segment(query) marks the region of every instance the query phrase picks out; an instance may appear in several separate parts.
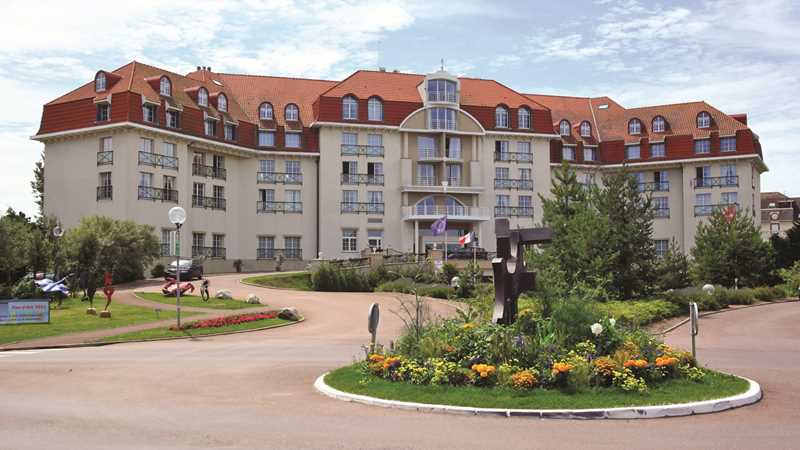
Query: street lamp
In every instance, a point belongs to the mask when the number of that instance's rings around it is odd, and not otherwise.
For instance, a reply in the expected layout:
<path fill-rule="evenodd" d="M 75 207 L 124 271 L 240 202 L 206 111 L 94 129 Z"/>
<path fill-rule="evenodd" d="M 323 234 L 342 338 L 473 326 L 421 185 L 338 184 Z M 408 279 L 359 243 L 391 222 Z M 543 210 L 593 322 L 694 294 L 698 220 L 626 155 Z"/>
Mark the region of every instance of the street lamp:
<path fill-rule="evenodd" d="M 181 206 L 176 206 L 171 208 L 168 213 L 169 221 L 176 226 L 176 305 L 177 325 L 179 331 L 181 326 L 180 305 L 180 296 L 181 292 L 180 287 L 180 229 L 186 220 L 186 212 Z"/>
<path fill-rule="evenodd" d="M 444 241 L 444 262 L 446 265 L 448 257 L 447 254 L 448 253 L 447 248 L 447 218 L 448 214 L 447 203 L 447 188 L 449 184 L 448 180 L 445 180 L 441 182 L 444 194 L 445 218 Z"/>
<path fill-rule="evenodd" d="M 53 282 L 58 280 L 58 269 L 57 265 L 58 249 L 58 244 L 59 240 L 64 234 L 64 230 L 59 226 L 61 225 L 57 225 L 53 228 L 52 233 L 54 237 L 53 268 L 54 272 L 53 276 L 54 278 Z"/>

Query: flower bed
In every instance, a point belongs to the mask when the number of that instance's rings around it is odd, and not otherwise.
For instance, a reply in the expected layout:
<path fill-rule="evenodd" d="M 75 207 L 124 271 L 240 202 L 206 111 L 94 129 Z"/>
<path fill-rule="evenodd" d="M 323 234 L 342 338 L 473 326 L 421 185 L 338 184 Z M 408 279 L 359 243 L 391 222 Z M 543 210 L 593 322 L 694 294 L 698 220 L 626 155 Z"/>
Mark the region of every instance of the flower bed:
<path fill-rule="evenodd" d="M 230 316 L 219 317 L 210 319 L 195 321 L 183 324 L 180 328 L 181 330 L 224 327 L 263 320 L 274 319 L 278 317 L 278 311 L 269 311 L 269 312 L 245 314 Z M 173 326 L 169 329 L 173 331 L 178 330 L 177 326 Z"/>

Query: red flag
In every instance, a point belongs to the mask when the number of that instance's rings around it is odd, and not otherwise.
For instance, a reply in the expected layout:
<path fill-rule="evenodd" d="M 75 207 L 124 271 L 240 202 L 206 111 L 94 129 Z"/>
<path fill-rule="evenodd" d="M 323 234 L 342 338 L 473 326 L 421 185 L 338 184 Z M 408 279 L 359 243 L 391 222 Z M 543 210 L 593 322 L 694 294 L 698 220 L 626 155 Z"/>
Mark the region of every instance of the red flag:
<path fill-rule="evenodd" d="M 725 209 L 723 213 L 726 221 L 729 224 L 735 219 L 736 215 L 736 206 L 734 205 L 730 205 L 725 208 Z"/>

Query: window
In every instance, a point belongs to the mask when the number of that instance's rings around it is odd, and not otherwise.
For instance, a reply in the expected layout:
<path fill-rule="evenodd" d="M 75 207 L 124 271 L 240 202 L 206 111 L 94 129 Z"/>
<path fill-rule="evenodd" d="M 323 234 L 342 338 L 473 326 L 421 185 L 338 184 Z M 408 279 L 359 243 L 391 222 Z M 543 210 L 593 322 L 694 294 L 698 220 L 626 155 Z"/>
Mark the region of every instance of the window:
<path fill-rule="evenodd" d="M 532 197 L 527 195 L 522 195 L 518 197 L 518 204 L 519 208 L 523 210 L 520 214 L 523 215 L 532 215 L 531 207 L 532 209 Z"/>
<path fill-rule="evenodd" d="M 204 123 L 204 132 L 206 136 L 215 136 L 216 126 L 216 121 L 212 119 L 207 119 Z"/>
<path fill-rule="evenodd" d="M 571 161 L 575 160 L 576 147 L 574 146 L 569 146 L 565 145 L 563 146 L 562 155 L 562 159 L 564 160 Z"/>
<path fill-rule="evenodd" d="M 262 103 L 259 108 L 259 118 L 262 120 L 272 120 L 273 118 L 273 109 L 271 104 L 269 103 Z"/>
<path fill-rule="evenodd" d="M 97 200 L 112 199 L 112 172 L 100 172 L 98 180 Z"/>
<path fill-rule="evenodd" d="M 270 173 L 274 173 L 275 171 L 275 160 L 259 160 L 259 172 Z"/>
<path fill-rule="evenodd" d="M 774 235 L 780 234 L 781 229 L 780 227 L 780 223 L 771 223 L 770 226 L 770 232 L 773 236 Z"/>
<path fill-rule="evenodd" d="M 720 140 L 720 148 L 722 152 L 732 152 L 736 151 L 736 137 L 721 137 Z"/>
<path fill-rule="evenodd" d="M 633 159 L 640 159 L 641 155 L 641 150 L 639 145 L 630 145 L 625 147 L 625 158 L 630 160 Z"/>
<path fill-rule="evenodd" d="M 225 258 L 225 244 L 224 240 L 225 236 L 224 234 L 212 234 L 212 252 L 211 256 L 215 258 Z"/>
<path fill-rule="evenodd" d="M 262 147 L 275 147 L 275 132 L 269 131 L 258 131 L 258 145 Z"/>
<path fill-rule="evenodd" d="M 176 156 L 176 144 L 167 142 L 163 142 L 163 155 L 168 157 L 173 158 Z"/>
<path fill-rule="evenodd" d="M 429 136 L 418 136 L 417 141 L 418 153 L 419 159 L 425 159 L 434 158 L 436 155 L 436 142 L 434 138 Z"/>
<path fill-rule="evenodd" d="M 286 132 L 285 135 L 285 148 L 301 148 L 301 137 L 300 133 L 292 132 Z"/>
<path fill-rule="evenodd" d="M 368 120 L 373 121 L 383 121 L 383 108 L 382 101 L 377 97 L 370 97 L 368 101 Z"/>
<path fill-rule="evenodd" d="M 383 156 L 383 151 L 382 134 L 368 134 L 368 146 L 367 150 L 368 156 Z"/>
<path fill-rule="evenodd" d="M 441 102 L 445 102 L 456 103 L 456 84 L 454 81 L 442 79 L 432 79 L 427 82 L 428 94 L 428 101 Z"/>
<path fill-rule="evenodd" d="M 447 158 L 452 159 L 461 159 L 461 139 L 458 137 L 447 137 L 446 140 L 446 144 Z"/>
<path fill-rule="evenodd" d="M 207 107 L 208 105 L 208 91 L 204 88 L 201 87 L 198 91 L 197 96 L 197 102 L 199 106 L 203 107 Z"/>
<path fill-rule="evenodd" d="M 567 136 L 571 135 L 571 127 L 570 123 L 566 120 L 561 120 L 559 125 L 560 135 L 563 136 Z"/>
<path fill-rule="evenodd" d="M 509 154 L 509 141 L 495 141 L 495 161 L 507 161 L 510 159 Z"/>
<path fill-rule="evenodd" d="M 100 140 L 100 151 L 105 152 L 109 152 L 113 151 L 113 142 L 112 137 L 102 137 Z"/>
<path fill-rule="evenodd" d="M 297 236 L 284 236 L 284 242 L 285 254 L 287 258 L 296 259 L 302 259 L 301 250 L 301 237 Z"/>
<path fill-rule="evenodd" d="M 416 183 L 417 185 L 432 186 L 436 185 L 436 178 L 434 174 L 434 166 L 431 164 L 425 164 L 417 163 L 417 178 Z"/>
<path fill-rule="evenodd" d="M 447 180 L 450 186 L 461 186 L 461 166 L 458 164 L 447 164 L 446 166 Z"/>
<path fill-rule="evenodd" d="M 169 110 L 169 108 L 166 112 L 166 123 L 167 127 L 174 128 L 180 128 L 180 112 L 175 110 Z"/>
<path fill-rule="evenodd" d="M 358 103 L 356 98 L 352 96 L 345 96 L 342 101 L 342 118 L 345 120 L 358 120 Z"/>
<path fill-rule="evenodd" d="M 157 106 L 149 103 L 142 104 L 143 119 L 144 121 L 154 123 L 156 122 L 156 118 Z"/>
<path fill-rule="evenodd" d="M 430 129 L 445 129 L 454 130 L 456 127 L 455 111 L 448 108 L 437 107 L 429 109 Z"/>
<path fill-rule="evenodd" d="M 653 119 L 652 124 L 652 131 L 656 133 L 662 133 L 666 131 L 666 123 L 665 119 L 661 116 L 658 116 Z"/>
<path fill-rule="evenodd" d="M 299 120 L 299 111 L 298 107 L 294 104 L 290 104 L 286 106 L 285 111 L 285 120 L 290 121 L 295 121 Z"/>
<path fill-rule="evenodd" d="M 153 186 L 153 175 L 152 173 L 144 172 L 140 172 L 139 175 L 139 186 L 142 187 L 146 187 L 148 188 Z"/>
<path fill-rule="evenodd" d="M 710 139 L 699 139 L 694 141 L 694 150 L 695 154 L 706 154 L 710 153 L 711 143 Z"/>
<path fill-rule="evenodd" d="M 587 147 L 585 146 L 583 150 L 584 156 L 584 161 L 597 161 L 597 148 L 595 147 Z"/>
<path fill-rule="evenodd" d="M 96 122 L 108 121 L 110 113 L 110 105 L 107 103 L 98 103 L 96 111 Z"/>
<path fill-rule="evenodd" d="M 200 253 L 205 246 L 205 233 L 197 232 L 192 232 L 192 238 L 193 254 L 195 254 L 195 248 L 197 249 L 197 253 Z"/>
<path fill-rule="evenodd" d="M 375 175 L 380 176 L 384 175 L 383 167 L 383 163 L 373 162 L 368 162 L 367 165 L 367 173 L 372 176 Z"/>
<path fill-rule="evenodd" d="M 259 197 L 260 201 L 264 203 L 264 209 L 267 209 L 267 204 L 271 207 L 275 200 L 275 193 L 274 189 L 259 189 Z"/>
<path fill-rule="evenodd" d="M 275 257 L 275 241 L 274 236 L 257 236 L 257 259 L 271 259 Z"/>
<path fill-rule="evenodd" d="M 665 144 L 663 143 L 652 143 L 654 144 L 650 144 L 650 157 L 653 158 L 664 157 L 666 156 L 665 151 Z"/>
<path fill-rule="evenodd" d="M 342 229 L 342 252 L 357 252 L 357 229 Z"/>
<path fill-rule="evenodd" d="M 367 199 L 369 204 L 371 205 L 375 205 L 382 204 L 383 202 L 382 192 L 380 191 L 368 191 L 368 195 Z"/>
<path fill-rule="evenodd" d="M 496 195 L 496 206 L 503 207 L 508 207 L 510 204 L 510 196 L 506 194 L 500 194 Z"/>
<path fill-rule="evenodd" d="M 669 210 L 668 197 L 653 197 L 652 202 L 653 200 L 653 208 L 655 211 L 655 217 L 669 217 Z"/>
<path fill-rule="evenodd" d="M 167 229 L 162 229 L 161 238 L 161 256 L 174 256 L 175 231 Z"/>
<path fill-rule="evenodd" d="M 302 177 L 300 161 L 294 160 L 286 160 L 285 163 L 285 171 L 287 175 L 287 182 L 297 183 L 302 181 Z"/>
<path fill-rule="evenodd" d="M 495 170 L 495 178 L 499 180 L 508 180 L 509 178 L 509 168 L 505 167 L 496 167 Z"/>
<path fill-rule="evenodd" d="M 654 181 L 656 185 L 656 189 L 660 191 L 664 191 L 668 190 L 669 185 L 668 184 L 668 173 L 666 170 L 654 171 Z"/>
<path fill-rule="evenodd" d="M 164 175 L 162 179 L 163 184 L 163 188 L 166 190 L 174 190 L 176 185 L 176 178 L 177 177 Z"/>
<path fill-rule="evenodd" d="M 711 117 L 709 113 L 704 111 L 698 114 L 696 120 L 698 129 L 699 128 L 709 128 L 711 125 Z"/>
<path fill-rule="evenodd" d="M 669 247 L 669 241 L 665 239 L 658 239 L 654 241 L 655 253 L 657 257 L 662 258 L 667 254 Z"/>
<path fill-rule="evenodd" d="M 581 137 L 591 137 L 591 124 L 587 121 L 582 121 L 580 127 L 580 133 Z"/>
<path fill-rule="evenodd" d="M 518 110 L 518 128 L 523 129 L 531 129 L 531 111 L 526 107 L 520 107 Z"/>
<path fill-rule="evenodd" d="M 738 203 L 738 192 L 725 192 L 721 193 L 721 203 L 723 204 L 730 205 L 734 205 Z"/>
<path fill-rule="evenodd" d="M 720 176 L 723 178 L 719 181 L 722 186 L 738 186 L 738 180 L 736 166 L 735 164 L 725 164 L 720 166 Z"/>
<path fill-rule="evenodd" d="M 497 106 L 495 110 L 495 126 L 498 128 L 509 128 L 509 123 L 508 110 L 503 106 Z"/>
<path fill-rule="evenodd" d="M 204 191 L 205 185 L 204 183 L 193 183 L 193 206 L 198 206 L 202 207 L 204 205 L 205 189 Z"/>
<path fill-rule="evenodd" d="M 97 92 L 101 92 L 106 90 L 106 76 L 104 72 L 100 72 L 96 75 L 95 84 L 95 89 Z"/>
<path fill-rule="evenodd" d="M 286 202 L 291 203 L 299 204 L 301 201 L 301 192 L 298 190 L 286 190 L 285 193 L 285 198 Z"/>
<path fill-rule="evenodd" d="M 149 153 L 153 153 L 154 151 L 154 143 L 152 139 L 142 138 L 140 140 L 140 151 L 142 152 Z"/>
<path fill-rule="evenodd" d="M 532 169 L 522 168 L 520 170 L 519 168 L 520 179 L 523 180 L 531 180 L 532 178 Z"/>
<path fill-rule="evenodd" d="M 641 121 L 638 119 L 632 119 L 629 121 L 628 128 L 628 133 L 632 135 L 636 135 L 641 134 Z"/>
<path fill-rule="evenodd" d="M 218 170 L 224 169 L 225 167 L 225 157 L 220 155 L 213 155 L 212 163 L 212 167 Z"/>
<path fill-rule="evenodd" d="M 704 206 L 711 205 L 711 194 L 709 193 L 705 193 L 701 194 L 696 194 L 696 204 L 700 206 Z"/>
<path fill-rule="evenodd" d="M 530 155 L 531 153 L 531 142 L 519 141 L 517 143 L 517 153 L 520 155 Z"/>
<path fill-rule="evenodd" d="M 162 76 L 160 80 L 160 94 L 164 96 L 171 96 L 171 84 L 170 80 L 166 77 Z"/>
<path fill-rule="evenodd" d="M 383 249 L 382 248 L 383 234 L 383 230 L 367 230 L 368 236 L 368 246 L 374 251 Z"/>
<path fill-rule="evenodd" d="M 225 96 L 225 94 L 219 94 L 219 97 L 217 97 L 217 109 L 221 111 L 222 112 L 228 112 L 228 97 Z"/>
<path fill-rule="evenodd" d="M 236 140 L 236 126 L 231 124 L 225 124 L 224 127 L 224 138 L 231 141 Z"/>

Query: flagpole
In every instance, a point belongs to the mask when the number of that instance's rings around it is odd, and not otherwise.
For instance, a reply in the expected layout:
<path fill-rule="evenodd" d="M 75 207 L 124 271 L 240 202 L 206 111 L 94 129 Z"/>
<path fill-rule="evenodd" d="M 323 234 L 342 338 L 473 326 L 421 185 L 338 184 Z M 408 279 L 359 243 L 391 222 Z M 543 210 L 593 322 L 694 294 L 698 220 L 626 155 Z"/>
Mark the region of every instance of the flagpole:
<path fill-rule="evenodd" d="M 444 264 L 447 264 L 448 259 L 447 252 L 448 254 L 447 247 L 447 219 L 448 215 L 447 206 L 447 195 L 448 179 L 441 182 L 442 185 L 445 199 L 444 200 L 445 213 L 444 218 L 445 216 L 444 239 Z"/>

